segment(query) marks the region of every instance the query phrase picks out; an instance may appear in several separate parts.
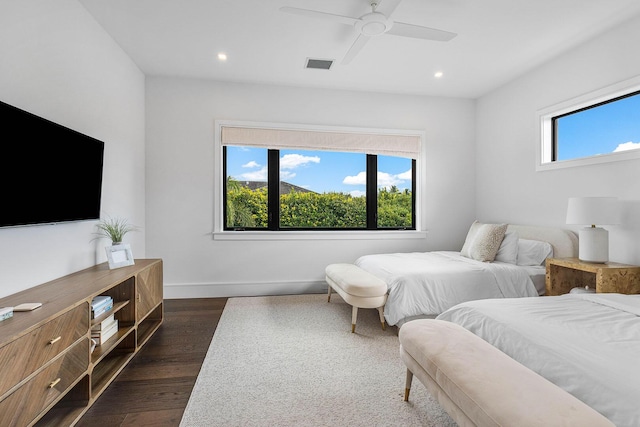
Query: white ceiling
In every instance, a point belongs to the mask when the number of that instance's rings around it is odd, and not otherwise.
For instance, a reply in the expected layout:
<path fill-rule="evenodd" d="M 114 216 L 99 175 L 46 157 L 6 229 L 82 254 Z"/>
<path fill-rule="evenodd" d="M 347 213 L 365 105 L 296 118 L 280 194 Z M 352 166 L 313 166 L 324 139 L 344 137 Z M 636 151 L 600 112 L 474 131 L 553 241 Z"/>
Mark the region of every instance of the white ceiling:
<path fill-rule="evenodd" d="M 145 74 L 151 76 L 176 76 L 238 82 L 247 82 L 325 88 L 476 98 L 509 81 L 526 71 L 594 36 L 640 13 L 640 0 L 403 0 L 391 16 L 393 20 L 455 32 L 459 36 L 448 42 L 435 42 L 386 34 L 372 38 L 350 64 L 341 66 L 340 61 L 356 38 L 356 29 L 339 23 L 284 13 L 278 10 L 283 6 L 313 9 L 334 14 L 358 17 L 370 11 L 369 0 L 79 0 L 94 17 L 138 65 Z M 308 57 L 336 60 L 331 70 L 304 69 Z M 219 51 L 228 54 L 227 62 L 217 61 Z M 439 79 L 434 78 L 435 71 L 442 71 L 445 75 Z"/>

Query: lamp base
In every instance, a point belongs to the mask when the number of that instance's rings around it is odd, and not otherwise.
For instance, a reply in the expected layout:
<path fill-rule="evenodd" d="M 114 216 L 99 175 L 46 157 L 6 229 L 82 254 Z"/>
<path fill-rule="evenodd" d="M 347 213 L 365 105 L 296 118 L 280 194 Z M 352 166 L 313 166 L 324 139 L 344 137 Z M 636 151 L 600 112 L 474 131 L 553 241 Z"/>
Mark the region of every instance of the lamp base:
<path fill-rule="evenodd" d="M 599 227 L 584 227 L 579 232 L 579 259 L 585 262 L 600 263 L 604 263 L 608 262 L 609 250 L 608 231 Z"/>

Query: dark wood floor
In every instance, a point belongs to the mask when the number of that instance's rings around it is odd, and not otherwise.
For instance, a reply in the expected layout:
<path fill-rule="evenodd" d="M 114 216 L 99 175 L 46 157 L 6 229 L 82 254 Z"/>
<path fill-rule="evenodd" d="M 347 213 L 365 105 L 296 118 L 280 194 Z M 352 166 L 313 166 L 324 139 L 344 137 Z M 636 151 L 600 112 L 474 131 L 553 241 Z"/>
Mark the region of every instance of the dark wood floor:
<path fill-rule="evenodd" d="M 158 426 L 167 427 L 178 426 L 227 299 L 223 298 L 210 298 L 206 299 L 164 300 L 164 323 L 151 339 L 125 368 L 76 425 L 80 427 L 145 426 Z"/>

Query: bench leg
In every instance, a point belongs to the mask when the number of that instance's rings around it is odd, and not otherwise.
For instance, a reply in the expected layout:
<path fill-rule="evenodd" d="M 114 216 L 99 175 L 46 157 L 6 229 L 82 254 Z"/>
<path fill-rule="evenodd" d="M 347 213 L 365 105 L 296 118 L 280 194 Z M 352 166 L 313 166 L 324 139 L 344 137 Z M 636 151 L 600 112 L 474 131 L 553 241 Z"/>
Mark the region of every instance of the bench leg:
<path fill-rule="evenodd" d="M 352 325 L 351 332 L 354 333 L 356 325 L 358 308 L 355 306 L 353 306 L 352 309 Z"/>
<path fill-rule="evenodd" d="M 384 315 L 383 308 L 385 307 L 378 307 L 377 309 L 379 313 L 381 323 L 383 331 L 384 330 L 386 330 Z"/>
<path fill-rule="evenodd" d="M 331 285 L 328 285 L 328 297 L 327 302 L 330 302 L 331 295 L 332 291 L 332 289 Z"/>
<path fill-rule="evenodd" d="M 409 400 L 409 396 L 412 382 L 413 374 L 408 368 L 406 374 L 406 379 L 404 396 L 404 400 L 405 402 Z"/>

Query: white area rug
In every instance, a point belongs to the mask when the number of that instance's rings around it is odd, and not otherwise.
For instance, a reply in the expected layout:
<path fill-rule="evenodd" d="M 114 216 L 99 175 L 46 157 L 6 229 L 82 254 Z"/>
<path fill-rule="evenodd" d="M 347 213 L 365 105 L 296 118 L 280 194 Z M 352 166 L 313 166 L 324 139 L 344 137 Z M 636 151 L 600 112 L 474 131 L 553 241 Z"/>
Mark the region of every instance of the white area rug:
<path fill-rule="evenodd" d="M 335 293 L 328 304 L 325 295 L 308 295 L 230 298 L 225 308 L 181 421 L 181 427 L 198 426 L 443 426 L 450 427 L 456 425 L 415 377 L 409 402 L 403 402 L 406 369 L 399 356 L 399 342 L 394 328 L 381 329 L 377 311 L 373 309 L 359 309 L 356 333 L 351 333 L 351 308 Z"/>

